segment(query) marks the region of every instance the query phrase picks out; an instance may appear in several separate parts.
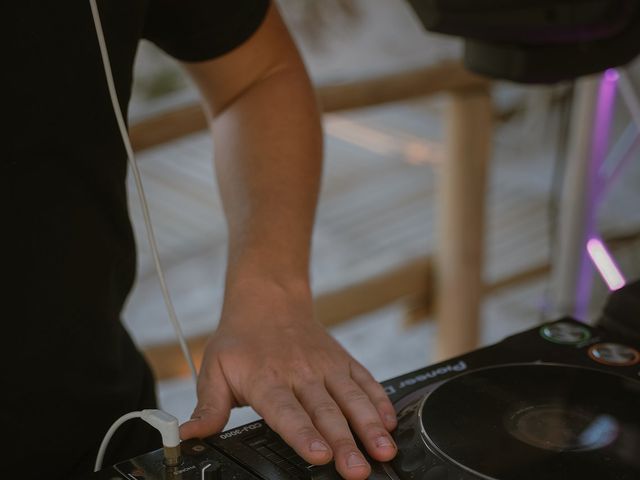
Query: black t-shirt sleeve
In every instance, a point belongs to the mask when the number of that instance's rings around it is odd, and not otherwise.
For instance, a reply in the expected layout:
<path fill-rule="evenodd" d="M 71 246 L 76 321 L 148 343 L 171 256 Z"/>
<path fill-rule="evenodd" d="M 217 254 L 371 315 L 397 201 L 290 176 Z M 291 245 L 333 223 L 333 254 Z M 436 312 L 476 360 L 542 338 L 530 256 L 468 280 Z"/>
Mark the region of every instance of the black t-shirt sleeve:
<path fill-rule="evenodd" d="M 157 45 L 170 55 L 179 60 L 190 62 L 203 61 L 222 55 L 234 49 L 246 40 L 258 29 L 266 14 L 270 0 L 149 0 L 149 4 L 143 32 L 143 36 Z"/>

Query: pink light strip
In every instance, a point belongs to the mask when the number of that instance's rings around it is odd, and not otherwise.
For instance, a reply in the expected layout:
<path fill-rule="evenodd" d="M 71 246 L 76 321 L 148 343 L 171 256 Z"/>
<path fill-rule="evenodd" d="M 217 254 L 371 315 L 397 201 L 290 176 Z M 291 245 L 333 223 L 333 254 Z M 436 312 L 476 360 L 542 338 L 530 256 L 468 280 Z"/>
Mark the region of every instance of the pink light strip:
<path fill-rule="evenodd" d="M 616 263 L 604 244 L 600 239 L 592 238 L 587 241 L 587 250 L 591 259 L 601 275 L 608 287 L 612 291 L 617 290 L 623 287 L 626 282 Z"/>

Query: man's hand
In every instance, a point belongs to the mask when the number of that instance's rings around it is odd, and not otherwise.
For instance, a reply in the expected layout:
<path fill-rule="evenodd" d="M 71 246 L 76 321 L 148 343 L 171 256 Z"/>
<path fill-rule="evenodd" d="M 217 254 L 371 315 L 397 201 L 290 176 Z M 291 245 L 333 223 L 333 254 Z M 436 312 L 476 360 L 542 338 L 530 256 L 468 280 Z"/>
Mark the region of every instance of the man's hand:
<path fill-rule="evenodd" d="M 227 299 L 220 326 L 208 342 L 198 381 L 198 403 L 190 421 L 181 426 L 182 438 L 203 437 L 221 430 L 227 422 L 231 407 L 250 404 L 266 421 L 302 457 L 312 464 L 325 464 L 334 458 L 337 470 L 346 480 L 367 479 L 371 468 L 356 446 L 349 424 L 371 457 L 382 462 L 394 458 L 396 447 L 389 433 L 396 425 L 395 411 L 384 391 L 367 370 L 351 357 L 312 317 L 310 295 L 306 292 L 291 293 L 276 285 L 245 283 L 241 289 L 237 289 Z"/>

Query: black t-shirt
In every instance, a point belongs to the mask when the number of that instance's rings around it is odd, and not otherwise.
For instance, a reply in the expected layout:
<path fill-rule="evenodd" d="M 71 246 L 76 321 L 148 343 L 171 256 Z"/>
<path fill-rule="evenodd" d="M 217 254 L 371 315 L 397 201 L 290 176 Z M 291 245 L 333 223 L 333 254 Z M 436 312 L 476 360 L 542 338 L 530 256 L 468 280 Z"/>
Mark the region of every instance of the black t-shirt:
<path fill-rule="evenodd" d="M 120 313 L 135 277 L 135 247 L 127 209 L 125 184 L 126 156 L 111 105 L 88 0 L 43 1 L 21 0 L 3 4 L 3 129 L 0 172 L 4 278 L 9 281 L 2 294 L 2 401 L 0 405 L 0 432 L 12 446 L 5 456 L 3 478 L 68 479 L 91 469 L 98 445 L 110 424 L 123 413 L 154 406 L 153 382 L 148 368 L 120 322 Z M 187 61 L 206 60 L 228 52 L 248 38 L 258 28 L 265 15 L 269 0 L 98 0 L 121 106 L 125 112 L 131 92 L 132 69 L 139 39 L 148 38 L 176 58 Z M 152 446 L 145 437 L 156 440 L 156 433 L 135 419 L 115 443 L 107 461 L 128 457 Z"/>

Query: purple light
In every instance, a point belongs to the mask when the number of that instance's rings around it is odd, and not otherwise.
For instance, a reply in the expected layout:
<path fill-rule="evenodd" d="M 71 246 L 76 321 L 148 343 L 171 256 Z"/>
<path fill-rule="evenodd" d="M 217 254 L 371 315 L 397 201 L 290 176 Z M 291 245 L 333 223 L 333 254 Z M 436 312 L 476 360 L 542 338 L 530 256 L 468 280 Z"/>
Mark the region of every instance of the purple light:
<path fill-rule="evenodd" d="M 615 68 L 611 68 L 606 70 L 604 74 L 605 78 L 607 81 L 616 82 L 619 78 L 619 74 Z"/>
<path fill-rule="evenodd" d="M 598 174 L 606 157 L 609 144 L 609 138 L 614 108 L 617 85 L 618 73 L 615 69 L 608 69 L 601 77 L 596 104 L 590 149 L 589 158 L 584 160 L 589 161 L 586 190 L 587 194 L 585 212 L 584 239 L 597 238 L 595 221 L 598 205 L 602 194 L 603 184 L 602 178 Z M 588 307 L 591 294 L 592 269 L 590 260 L 586 254 L 582 256 L 577 282 L 574 315 L 578 318 L 587 318 Z"/>
<path fill-rule="evenodd" d="M 613 291 L 622 288 L 626 283 L 624 278 L 613 258 L 602 241 L 596 238 L 592 238 L 588 240 L 586 248 L 592 261 L 610 290 Z"/>

